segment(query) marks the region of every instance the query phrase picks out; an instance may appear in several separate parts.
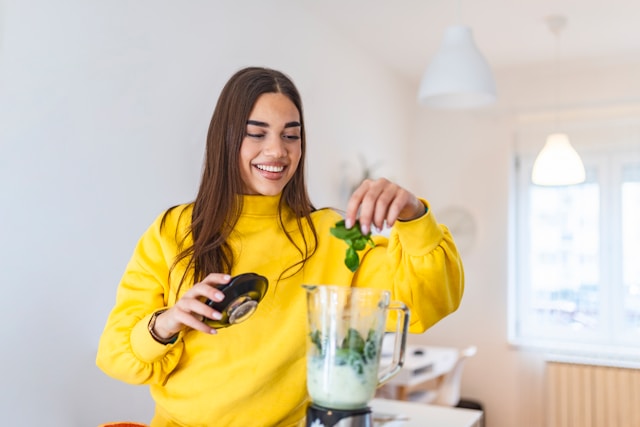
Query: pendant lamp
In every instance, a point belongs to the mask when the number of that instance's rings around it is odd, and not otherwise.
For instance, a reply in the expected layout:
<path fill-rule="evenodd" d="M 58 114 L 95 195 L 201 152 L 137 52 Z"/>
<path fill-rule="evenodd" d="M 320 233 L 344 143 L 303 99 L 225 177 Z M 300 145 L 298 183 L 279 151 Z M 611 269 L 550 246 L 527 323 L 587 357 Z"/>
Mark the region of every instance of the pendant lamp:
<path fill-rule="evenodd" d="M 567 134 L 555 132 L 548 136 L 544 146 L 538 155 L 534 163 L 531 179 L 534 184 L 548 186 L 555 186 L 579 184 L 585 181 L 586 177 L 584 165 L 578 153 L 571 144 Z M 557 15 L 552 15 L 547 18 L 547 25 L 556 38 L 556 55 L 555 64 L 557 69 L 558 55 L 558 43 L 559 35 L 566 25 L 566 17 Z"/>
<path fill-rule="evenodd" d="M 547 186 L 560 185 L 570 185 L 584 182 L 585 178 L 585 170 L 581 158 L 570 143 L 568 136 L 564 133 L 554 133 L 547 137 L 545 145 L 537 157 L 534 164 L 532 174 L 532 180 L 534 184 Z"/>
<path fill-rule="evenodd" d="M 490 67 L 475 44 L 471 30 L 468 26 L 456 25 L 446 29 L 442 43 L 427 69 L 421 81 L 418 94 L 419 103 L 428 107 L 444 109 L 465 109 L 481 107 L 493 103 L 496 99 L 496 85 Z"/>

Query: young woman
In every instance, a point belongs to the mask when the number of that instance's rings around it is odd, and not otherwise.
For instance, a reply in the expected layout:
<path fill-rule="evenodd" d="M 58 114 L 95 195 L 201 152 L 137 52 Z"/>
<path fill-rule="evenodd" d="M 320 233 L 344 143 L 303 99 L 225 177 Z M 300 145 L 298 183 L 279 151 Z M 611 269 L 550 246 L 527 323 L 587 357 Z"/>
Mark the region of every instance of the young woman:
<path fill-rule="evenodd" d="M 98 350 L 97 365 L 109 375 L 132 384 L 148 384 L 156 405 L 152 427 L 291 426 L 303 419 L 308 401 L 306 386 L 306 297 L 302 284 L 328 284 L 389 289 L 393 299 L 405 302 L 411 310 L 411 332 L 422 332 L 458 307 L 463 291 L 463 268 L 452 238 L 445 226 L 438 225 L 426 202 L 386 179 L 365 180 L 350 197 L 344 218 L 348 228 L 358 221 L 365 235 L 372 227 L 393 226 L 389 239 L 374 236 L 375 247 L 363 250 L 359 267 L 354 274 L 344 264 L 346 245 L 328 231 L 343 217 L 331 209 L 314 209 L 306 190 L 304 168 L 306 145 L 302 105 L 297 89 L 288 77 L 275 70 L 251 67 L 238 71 L 223 88 L 212 118 L 207 139 L 205 168 L 195 202 L 174 207 L 161 214 L 139 241 L 118 288 L 116 302 L 106 324 Z M 227 328 L 213 329 L 203 320 L 221 317 L 203 300 L 219 301 L 224 295 L 217 287 L 228 283 L 231 277 L 248 271 L 267 277 L 269 289 L 250 319 Z"/>

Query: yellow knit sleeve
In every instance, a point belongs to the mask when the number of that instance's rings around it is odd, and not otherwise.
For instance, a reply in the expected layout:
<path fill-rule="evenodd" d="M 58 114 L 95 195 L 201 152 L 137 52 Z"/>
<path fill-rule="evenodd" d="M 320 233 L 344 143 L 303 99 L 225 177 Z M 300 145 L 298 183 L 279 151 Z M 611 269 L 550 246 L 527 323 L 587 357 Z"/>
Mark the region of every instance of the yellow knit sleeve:
<path fill-rule="evenodd" d="M 164 345 L 154 340 L 148 330 L 148 324 L 153 312 L 165 307 L 173 290 L 169 281 L 169 271 L 178 248 L 175 242 L 178 212 L 167 217 L 163 224 L 161 214 L 141 237 L 127 266 L 117 290 L 116 302 L 108 318 L 99 342 L 96 363 L 104 372 L 113 377 L 131 384 L 162 384 L 179 362 L 184 346 L 180 335 L 174 344 Z"/>
<path fill-rule="evenodd" d="M 464 288 L 464 271 L 461 259 L 452 237 L 447 228 L 437 223 L 431 209 L 427 209 L 426 214 L 414 220 L 395 223 L 388 239 L 381 237 L 375 237 L 376 246 L 364 254 L 361 266 L 354 278 L 354 286 L 385 288 L 392 292 L 392 299 L 405 303 L 410 309 L 410 333 L 421 333 L 457 309 L 462 299 Z M 427 202 L 423 201 L 428 208 Z"/>

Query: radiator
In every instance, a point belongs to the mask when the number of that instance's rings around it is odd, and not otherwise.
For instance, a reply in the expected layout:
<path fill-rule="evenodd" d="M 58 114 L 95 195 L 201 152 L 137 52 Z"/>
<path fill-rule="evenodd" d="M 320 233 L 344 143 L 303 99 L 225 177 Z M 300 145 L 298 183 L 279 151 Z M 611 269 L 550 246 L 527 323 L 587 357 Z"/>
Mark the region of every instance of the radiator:
<path fill-rule="evenodd" d="M 640 370 L 634 369 L 620 368 L 556 362 L 548 362 L 546 366 L 546 390 L 545 398 L 547 427 L 635 427 L 640 426 Z"/>

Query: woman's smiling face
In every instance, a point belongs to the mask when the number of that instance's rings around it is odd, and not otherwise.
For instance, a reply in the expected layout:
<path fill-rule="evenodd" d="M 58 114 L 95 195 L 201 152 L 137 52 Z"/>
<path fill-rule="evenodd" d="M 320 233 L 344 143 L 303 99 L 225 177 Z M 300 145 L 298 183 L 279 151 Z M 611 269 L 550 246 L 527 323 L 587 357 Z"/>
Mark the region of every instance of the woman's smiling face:
<path fill-rule="evenodd" d="M 293 176 L 301 159 L 301 131 L 300 114 L 294 103 L 286 96 L 280 93 L 265 93 L 258 98 L 247 120 L 245 135 L 240 150 L 240 170 L 242 179 L 244 183 L 244 193 L 251 195 L 265 195 L 272 196 L 280 194 L 285 186 Z"/>

